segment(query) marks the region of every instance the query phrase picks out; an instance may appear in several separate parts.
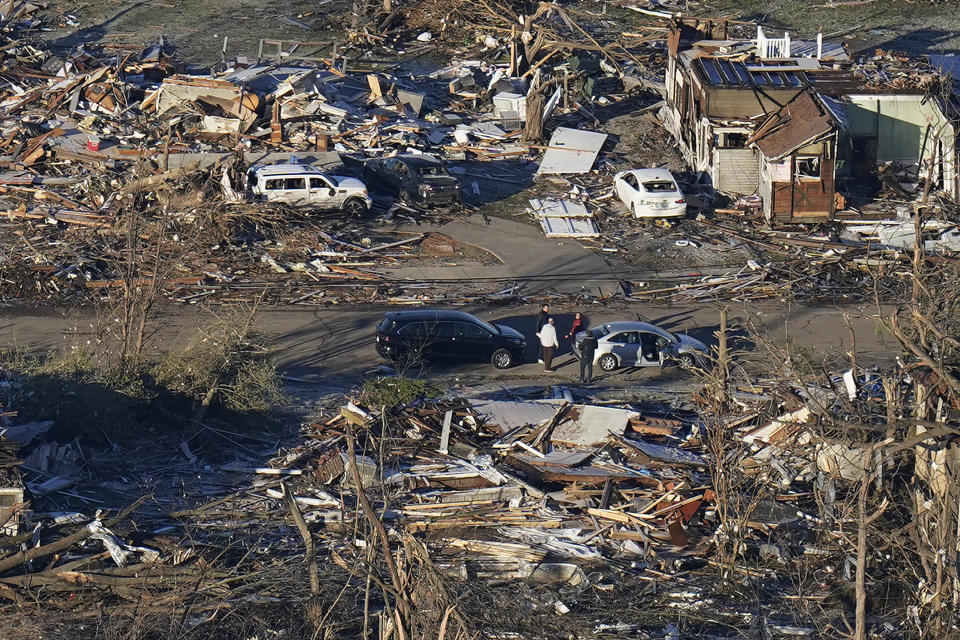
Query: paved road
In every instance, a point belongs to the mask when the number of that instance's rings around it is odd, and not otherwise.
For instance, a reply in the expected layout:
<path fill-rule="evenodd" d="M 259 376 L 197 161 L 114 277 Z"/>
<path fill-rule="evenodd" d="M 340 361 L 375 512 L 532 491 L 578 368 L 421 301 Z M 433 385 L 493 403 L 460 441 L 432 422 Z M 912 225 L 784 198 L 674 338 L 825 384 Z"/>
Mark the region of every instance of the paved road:
<path fill-rule="evenodd" d="M 504 285 L 523 280 L 528 300 L 545 289 L 571 293 L 616 288 L 618 277 L 598 255 L 573 240 L 547 239 L 533 226 L 497 218 L 472 216 L 441 225 L 396 225 L 392 230 L 410 232 L 439 231 L 465 243 L 477 245 L 496 255 L 503 264 L 474 266 L 472 276 L 502 279 Z M 373 305 L 364 307 L 307 307 L 261 308 L 257 319 L 259 328 L 269 335 L 280 367 L 289 375 L 348 385 L 381 363 L 374 349 L 375 325 L 387 308 Z M 837 360 L 849 346 L 849 335 L 843 320 L 845 313 L 853 318 L 860 364 L 888 362 L 898 350 L 893 340 L 879 329 L 875 308 L 867 305 L 805 307 L 766 302 L 731 308 L 731 320 L 754 327 L 760 334 L 778 344 L 794 343 L 813 356 Z M 89 308 L 65 312 L 55 310 L 21 311 L 0 309 L 0 348 L 13 345 L 36 349 L 48 349 L 90 339 L 101 320 Z M 638 312 L 674 331 L 689 333 L 709 344 L 718 326 L 719 306 L 708 303 L 658 306 L 624 302 L 580 308 L 553 308 L 561 335 L 569 327 L 574 311 L 584 312 L 591 323 L 636 318 Z M 432 368 L 426 374 L 442 380 L 501 382 L 529 380 L 532 385 L 572 379 L 577 375 L 576 364 L 565 348 L 560 350 L 558 373 L 546 374 L 534 363 L 499 372 L 487 364 Z M 163 350 L 182 342 L 213 320 L 212 312 L 188 306 L 168 306 L 158 319 L 154 347 Z M 486 320 L 507 324 L 529 336 L 529 360 L 535 362 L 533 327 L 538 305 L 489 308 L 461 308 Z M 629 385 L 638 380 L 685 375 L 672 368 L 621 372 L 606 376 L 606 383 Z M 443 267 L 423 267 L 432 271 L 427 275 L 408 269 L 403 277 L 457 280 L 464 271 Z M 745 345 L 752 354 L 763 350 L 756 345 Z"/>
<path fill-rule="evenodd" d="M 264 308 L 258 315 L 258 327 L 269 336 L 279 365 L 286 374 L 339 386 L 352 384 L 368 371 L 383 363 L 374 351 L 375 327 L 385 308 Z M 865 307 L 791 307 L 768 303 L 730 309 L 731 322 L 750 323 L 775 344 L 793 343 L 812 356 L 839 359 L 849 347 L 849 335 L 843 322 L 843 312 L 850 314 L 855 330 L 860 365 L 890 362 L 897 349 L 894 339 L 879 330 L 874 308 Z M 464 308 L 484 319 L 506 324 L 529 335 L 531 363 L 500 372 L 488 364 L 436 367 L 426 372 L 428 377 L 452 383 L 546 384 L 572 381 L 578 372 L 569 350 L 560 350 L 558 372 L 546 375 L 536 363 L 532 334 L 537 305 L 488 309 Z M 37 349 L 48 349 L 90 339 L 98 320 L 88 309 L 70 312 L 1 310 L 0 315 L 0 347 L 15 345 Z M 591 324 L 618 319 L 635 319 L 637 312 L 674 331 L 688 333 L 709 343 L 719 324 L 719 308 L 708 304 L 661 306 L 625 304 L 583 309 L 553 307 L 561 333 L 569 327 L 573 311 L 583 311 Z M 168 348 L 184 341 L 199 327 L 210 324 L 213 315 L 195 307 L 175 306 L 168 308 L 158 320 L 154 347 Z M 628 386 L 642 380 L 646 384 L 659 380 L 669 381 L 687 375 L 673 368 L 621 371 L 605 376 L 604 384 Z M 756 354 L 763 349 L 747 344 L 748 351 Z"/>
<path fill-rule="evenodd" d="M 457 219 L 442 225 L 397 225 L 389 230 L 419 233 L 433 231 L 445 234 L 461 242 L 477 246 L 496 256 L 502 263 L 510 279 L 527 282 L 522 292 L 528 295 L 547 290 L 570 294 L 584 292 L 596 295 L 601 287 L 607 293 L 618 288 L 618 277 L 598 254 L 572 239 L 546 238 L 537 227 L 501 218 L 484 218 L 477 215 Z"/>

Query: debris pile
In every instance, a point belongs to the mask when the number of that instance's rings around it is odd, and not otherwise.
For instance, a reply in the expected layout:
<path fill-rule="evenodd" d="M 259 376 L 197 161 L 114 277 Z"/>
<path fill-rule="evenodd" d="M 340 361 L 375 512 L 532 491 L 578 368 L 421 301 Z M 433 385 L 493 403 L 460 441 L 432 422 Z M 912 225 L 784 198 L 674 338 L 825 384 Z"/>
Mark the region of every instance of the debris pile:
<path fill-rule="evenodd" d="M 0 109 L 6 119 L 0 140 L 0 203 L 7 216 L 0 230 L 5 249 L 0 258 L 2 299 L 77 299 L 104 295 L 129 279 L 155 282 L 169 299 L 182 302 L 246 300 L 245 291 L 269 289 L 277 302 L 315 302 L 336 299 L 346 286 L 366 286 L 360 300 L 457 300 L 457 296 L 422 281 L 422 290 L 401 294 L 402 284 L 380 269 L 408 256 L 412 244 L 395 237 L 380 243 L 394 250 L 383 256 L 373 247 L 352 248 L 368 231 L 340 232 L 353 226 L 341 213 L 327 214 L 250 200 L 248 167 L 288 161 L 295 152 L 300 161 L 350 176 L 360 175 L 364 160 L 402 153 L 428 153 L 447 160 L 451 172 L 462 180 L 467 210 L 529 186 L 540 152 L 553 150 L 540 144 L 541 132 L 529 133 L 528 103 L 538 102 L 537 126 L 562 124 L 579 127 L 595 118 L 576 97 L 599 95 L 607 103 L 627 97 L 623 60 L 636 56 L 623 47 L 591 53 L 572 40 L 550 44 L 546 38 L 558 24 L 588 36 L 566 11 L 545 4 L 531 22 L 539 44 L 506 63 L 493 62 L 500 49 L 488 49 L 480 60 L 462 60 L 428 74 L 397 67 L 355 70 L 348 63 L 359 44 L 330 48 L 329 43 L 281 43 L 275 57 L 261 50 L 256 61 L 241 56 L 212 70 L 193 67 L 175 59 L 163 42 L 141 48 L 91 43 L 60 57 L 20 40 L 10 40 L 2 53 L 7 61 Z M 426 210 L 377 194 L 372 212 L 385 223 L 443 222 L 451 213 Z M 606 135 L 593 133 L 599 144 L 575 172 L 589 172 Z M 498 293 L 481 284 L 468 297 Z M 308 56 L 320 44 L 330 57 Z M 125 257 L 132 248 L 140 257 L 131 266 Z"/>
<path fill-rule="evenodd" d="M 575 401 L 568 389 L 554 388 L 549 398 L 526 398 L 513 394 L 424 399 L 376 410 L 351 402 L 302 428 L 300 440 L 266 462 L 253 450 L 237 447 L 217 464 L 205 461 L 210 452 L 185 443 L 157 455 L 157 469 L 174 470 L 175 493 L 162 489 L 119 513 L 25 512 L 32 533 L 10 532 L 0 543 L 9 553 L 0 563 L 0 596 L 17 603 L 35 599 L 70 610 L 57 595 L 69 590 L 86 603 L 101 602 L 118 616 L 146 598 L 145 620 L 189 595 L 194 625 L 229 623 L 223 613 L 274 603 L 308 605 L 314 597 L 331 603 L 325 614 L 348 634 L 365 627 L 409 638 L 418 624 L 436 630 L 442 619 L 466 635 L 481 628 L 551 638 L 560 625 L 598 633 L 596 607 L 603 609 L 602 623 L 656 634 L 678 615 L 700 632 L 722 637 L 738 625 L 759 625 L 771 637 L 810 635 L 841 627 L 848 613 L 843 594 L 856 579 L 857 545 L 857 495 L 877 483 L 885 489 L 869 492 L 886 536 L 906 536 L 903 510 L 888 509 L 887 492 L 909 491 L 901 466 L 914 443 L 925 442 L 929 465 L 914 472 L 923 491 L 939 491 L 943 482 L 936 469 L 955 433 L 956 402 L 934 372 L 916 369 L 889 373 L 850 369 L 821 382 L 814 373 L 731 384 L 721 394 L 711 376 L 689 403 Z M 73 449 L 43 444 L 32 450 L 24 465 L 90 465 Z M 869 554 L 871 590 L 895 579 L 901 553 Z M 939 406 L 923 432 L 896 444 L 917 408 L 916 393 L 927 393 L 922 406 Z M 64 486 L 43 487 L 31 481 L 27 486 L 34 498 L 83 497 Z M 413 614 L 428 588 L 443 605 Z M 634 603 L 638 592 L 650 600 L 650 611 L 639 624 Z M 753 586 L 762 583 L 766 615 L 757 620 Z M 43 433 L 40 423 L 11 429 L 14 434 Z M 454 617 L 453 609 L 469 605 L 478 613 Z M 867 430 L 851 437 L 853 423 Z M 240 435 L 214 428 L 230 440 Z"/>

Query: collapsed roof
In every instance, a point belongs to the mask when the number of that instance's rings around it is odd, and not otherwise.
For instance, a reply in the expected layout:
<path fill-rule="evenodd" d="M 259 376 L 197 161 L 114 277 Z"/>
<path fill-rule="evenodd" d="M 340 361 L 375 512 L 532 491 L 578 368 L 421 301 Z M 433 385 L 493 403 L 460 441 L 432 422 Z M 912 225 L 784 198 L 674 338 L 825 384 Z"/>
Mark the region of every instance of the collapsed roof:
<path fill-rule="evenodd" d="M 772 160 L 777 160 L 800 148 L 812 143 L 835 130 L 838 124 L 831 113 L 811 91 L 804 91 L 793 100 L 771 115 L 761 124 L 747 142 L 754 143 L 765 157 Z"/>

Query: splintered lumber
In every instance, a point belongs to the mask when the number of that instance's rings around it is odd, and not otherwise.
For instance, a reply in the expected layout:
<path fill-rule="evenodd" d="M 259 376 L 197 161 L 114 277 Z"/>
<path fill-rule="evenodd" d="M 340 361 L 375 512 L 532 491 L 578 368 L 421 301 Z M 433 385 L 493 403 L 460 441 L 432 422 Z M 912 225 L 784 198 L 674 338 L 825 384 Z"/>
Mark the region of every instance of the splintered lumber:
<path fill-rule="evenodd" d="M 656 418 L 645 416 L 630 419 L 628 423 L 628 428 L 635 432 L 650 435 L 673 435 L 682 425 L 682 421 L 660 418 Z"/>
<path fill-rule="evenodd" d="M 31 165 L 43 155 L 43 146 L 47 140 L 61 136 L 65 133 L 65 129 L 55 128 L 28 141 L 26 147 L 21 153 L 18 159 L 20 163 L 26 166 Z"/>
<path fill-rule="evenodd" d="M 61 211 L 45 209 L 34 209 L 28 210 L 22 207 L 18 209 L 7 210 L 1 214 L 13 218 L 21 218 L 41 220 L 52 218 L 60 222 L 91 227 L 104 227 L 113 225 L 114 217 L 74 211 Z"/>
<path fill-rule="evenodd" d="M 446 539 L 442 541 L 448 546 L 507 560 L 519 560 L 527 562 L 539 562 L 545 559 L 547 552 L 533 549 L 530 545 L 522 544 L 478 540 Z"/>
<path fill-rule="evenodd" d="M 516 499 L 520 499 L 524 496 L 521 488 L 516 486 L 507 486 L 503 487 L 490 487 L 461 491 L 442 492 L 439 497 L 442 503 L 451 503 L 472 504 L 477 502 L 490 501 L 508 501 Z"/>
<path fill-rule="evenodd" d="M 510 455 L 507 461 L 526 473 L 543 481 L 554 482 L 573 482 L 602 483 L 608 479 L 617 480 L 635 480 L 642 483 L 651 483 L 656 486 L 656 480 L 626 467 L 588 465 L 576 467 L 545 462 L 534 456 L 524 455 Z"/>
<path fill-rule="evenodd" d="M 651 516 L 642 516 L 637 514 L 607 509 L 591 508 L 586 509 L 588 514 L 600 519 L 610 520 L 624 524 L 639 525 L 651 528 L 655 526 L 647 520 L 654 518 Z"/>
<path fill-rule="evenodd" d="M 189 163 L 185 166 L 169 170 L 163 173 L 144 177 L 133 181 L 124 186 L 121 193 L 124 195 L 135 193 L 169 182 L 175 181 L 195 173 L 201 167 L 201 162 L 199 159 Z"/>
<path fill-rule="evenodd" d="M 190 276 L 186 277 L 157 279 L 156 284 L 160 286 L 193 285 L 198 285 L 203 278 L 200 276 Z M 124 280 L 96 280 L 87 282 L 83 285 L 88 288 L 116 288 L 125 286 L 128 282 Z M 135 278 L 131 281 L 132 286 L 145 286 L 151 284 L 154 279 L 147 277 Z"/>
<path fill-rule="evenodd" d="M 252 473 L 265 475 L 298 476 L 303 474 L 303 471 L 298 469 L 278 469 L 267 467 L 248 467 L 236 464 L 222 465 L 221 469 L 225 471 L 241 473 Z"/>

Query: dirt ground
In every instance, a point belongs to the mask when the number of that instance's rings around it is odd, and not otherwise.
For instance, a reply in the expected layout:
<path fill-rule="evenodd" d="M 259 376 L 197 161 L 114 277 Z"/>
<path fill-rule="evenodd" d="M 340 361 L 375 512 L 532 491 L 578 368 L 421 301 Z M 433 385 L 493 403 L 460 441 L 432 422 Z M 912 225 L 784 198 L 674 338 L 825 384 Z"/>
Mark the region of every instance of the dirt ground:
<path fill-rule="evenodd" d="M 59 0 L 50 3 L 46 15 L 49 25 L 57 28 L 44 33 L 44 38 L 64 47 L 105 38 L 128 44 L 155 42 L 161 35 L 177 49 L 183 59 L 209 65 L 220 60 L 224 35 L 229 37 L 227 55 L 255 55 L 260 38 L 313 41 L 330 39 L 340 30 L 351 3 L 345 0 L 311 1 L 307 0 L 206 2 L 199 0 L 95 0 L 71 4 Z M 711 17 L 725 16 L 743 22 L 759 21 L 773 29 L 788 29 L 798 36 L 813 37 L 819 29 L 830 37 L 843 39 L 852 51 L 869 50 L 876 47 L 918 53 L 931 49 L 942 51 L 960 48 L 960 15 L 954 2 L 882 0 L 844 6 L 842 2 L 795 0 L 773 3 L 756 0 L 709 0 L 681 3 L 684 15 Z M 609 7 L 608 16 L 629 25 L 646 23 L 652 19 L 628 10 Z M 290 17 L 301 24 L 288 22 Z"/>
<path fill-rule="evenodd" d="M 871 53 L 874 48 L 906 52 L 916 55 L 931 50 L 943 52 L 960 49 L 960 14 L 957 3 L 950 0 L 937 2 L 926 0 L 869 0 L 864 3 L 823 0 L 792 0 L 777 2 L 766 2 L 762 0 L 707 0 L 703 2 L 684 2 L 684 15 L 702 17 L 725 17 L 746 23 L 761 22 L 767 30 L 790 30 L 793 37 L 813 39 L 819 30 L 827 37 L 845 42 L 852 53 Z M 740 25 L 741 35 L 749 37 L 752 26 Z M 629 12 L 633 21 L 644 21 L 645 17 Z"/>
<path fill-rule="evenodd" d="M 160 36 L 174 48 L 179 58 L 190 63 L 209 65 L 220 61 L 224 36 L 228 37 L 227 58 L 239 55 L 255 58 L 260 39 L 315 41 L 331 41 L 338 35 L 343 11 L 350 4 L 341 0 L 322 2 L 306 0 L 232 0 L 228 2 L 206 2 L 202 0 L 93 0 L 79 3 L 52 2 L 43 16 L 49 26 L 60 26 L 44 34 L 44 38 L 60 48 L 70 49 L 84 42 L 101 41 L 133 45 L 157 42 Z"/>

